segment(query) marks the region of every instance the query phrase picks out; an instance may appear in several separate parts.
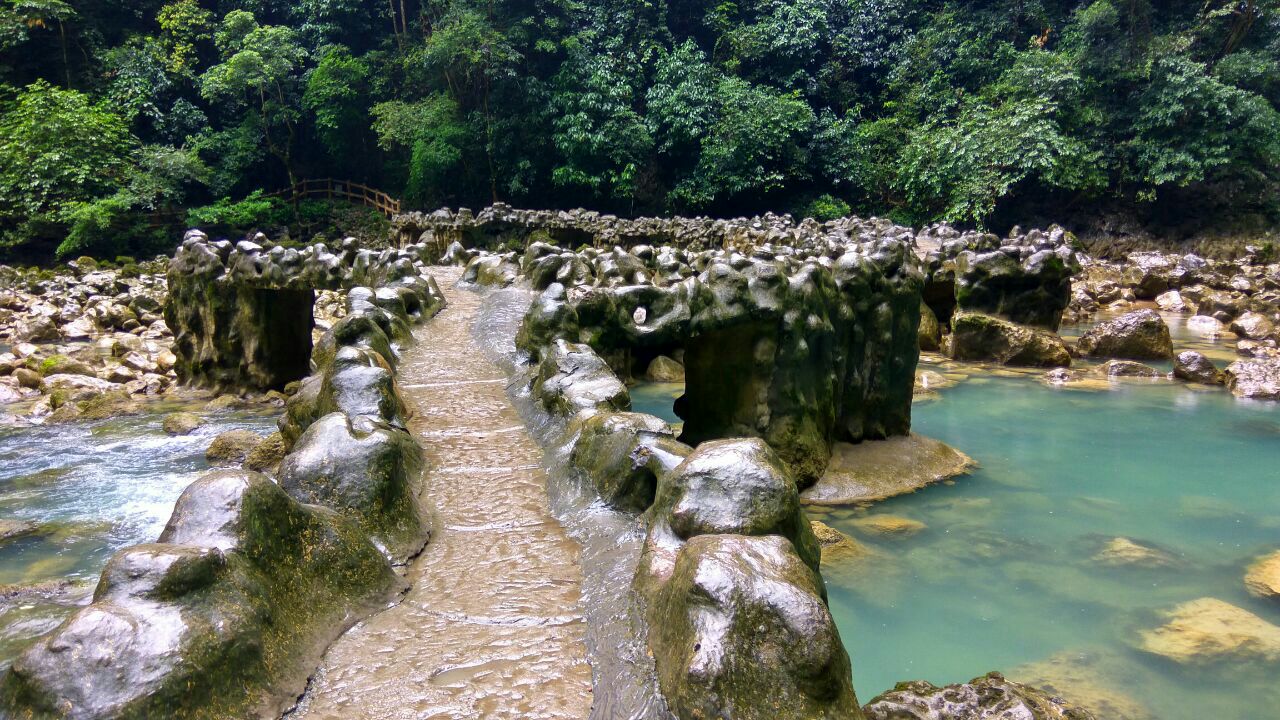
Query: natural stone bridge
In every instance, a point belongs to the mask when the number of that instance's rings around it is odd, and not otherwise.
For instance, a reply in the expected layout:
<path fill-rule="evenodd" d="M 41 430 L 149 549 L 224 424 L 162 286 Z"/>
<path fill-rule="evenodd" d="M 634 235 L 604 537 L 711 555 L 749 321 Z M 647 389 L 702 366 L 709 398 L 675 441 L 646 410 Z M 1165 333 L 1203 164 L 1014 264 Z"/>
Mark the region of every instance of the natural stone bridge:
<path fill-rule="evenodd" d="M 827 606 L 818 542 L 800 503 L 799 489 L 821 475 L 832 445 L 907 434 L 926 280 L 911 231 L 883 221 L 794 222 L 791 218 L 626 220 L 591 213 L 519 211 L 497 205 L 478 214 L 442 212 L 396 218 L 400 250 L 364 251 L 353 241 L 291 249 L 261 241 L 232 243 L 188 232 L 170 267 L 167 316 L 182 382 L 227 390 L 282 388 L 296 380 L 279 426 L 288 451 L 274 480 L 245 470 L 209 474 L 187 488 L 158 542 L 124 549 L 109 561 L 92 603 L 21 655 L 0 678 L 0 710 L 19 716 L 91 718 L 277 716 L 292 705 L 331 644 L 303 717 L 381 717 L 414 710 L 388 688 L 410 678 L 418 708 L 458 719 L 502 708 L 518 686 L 519 706 L 539 717 L 585 717 L 592 694 L 583 657 L 589 641 L 626 616 L 648 648 L 625 659 L 649 689 L 628 717 L 862 720 L 846 650 Z M 479 355 L 470 331 L 480 301 L 462 301 L 434 345 L 413 347 L 412 325 L 432 317 L 446 302 L 426 266 L 439 261 L 467 265 L 462 279 L 482 285 L 528 284 L 530 307 L 519 332 L 515 392 L 555 464 L 591 487 L 624 518 L 633 553 L 596 572 L 621 603 L 591 631 L 553 629 L 554 643 L 539 634 L 548 617 L 506 617 L 543 585 L 576 590 L 540 599 L 544 612 L 569 613 L 583 569 L 548 509 L 535 451 L 494 367 Z M 1027 237 L 1001 241 L 934 228 L 940 256 L 928 258 L 930 286 L 950 285 L 958 307 L 1052 326 L 1061 314 L 1061 274 L 1075 262 L 1059 238 Z M 667 353 L 684 358 L 683 433 L 656 417 L 631 412 L 627 380 Z M 483 562 L 469 524 L 483 510 L 486 539 L 513 532 L 501 547 L 539 555 L 539 564 L 508 557 L 485 566 L 485 584 L 497 599 L 460 613 L 441 607 L 473 592 L 467 572 L 433 576 L 442 557 Z M 346 314 L 312 347 L 312 305 L 316 289 L 346 289 Z M 1059 702 L 1002 679 L 981 685 L 1014 713 Z M 466 682 L 434 682 L 463 668 L 500 666 Z M 446 466 L 433 476 L 423 448 L 440 442 Z M 459 403 L 475 405 L 483 430 L 460 425 Z M 870 720 L 894 718 L 895 700 L 867 705 Z M 513 648 L 557 655 L 531 667 Z M 383 660 L 390 646 L 413 659 L 400 665 Z M 405 362 L 416 383 L 402 387 L 396 377 Z M 486 468 L 492 454 L 520 460 Z M 332 645 L 355 621 L 378 615 Z M 428 542 L 440 555 L 417 559 Z"/>

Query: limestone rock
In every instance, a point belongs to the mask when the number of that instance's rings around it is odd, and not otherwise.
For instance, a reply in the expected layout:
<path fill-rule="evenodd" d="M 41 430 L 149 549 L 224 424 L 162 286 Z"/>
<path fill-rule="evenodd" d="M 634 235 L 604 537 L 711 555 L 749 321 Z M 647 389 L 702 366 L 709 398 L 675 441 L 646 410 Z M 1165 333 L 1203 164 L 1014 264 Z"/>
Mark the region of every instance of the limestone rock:
<path fill-rule="evenodd" d="M 604 501 L 612 507 L 641 511 L 646 509 L 654 502 L 659 477 L 673 469 L 691 453 L 692 449 L 676 440 L 670 426 L 657 417 L 636 413 L 598 413 L 583 421 L 570 457 L 570 462 L 590 478 Z"/>
<path fill-rule="evenodd" d="M 1222 374 L 1209 358 L 1199 352 L 1191 351 L 1182 351 L 1175 356 L 1173 372 L 1174 376 L 1189 382 L 1210 385 L 1219 385 L 1223 383 Z"/>
<path fill-rule="evenodd" d="M 183 492 L 158 543 L 119 550 L 104 570 L 93 601 L 22 653 L 0 679 L 0 713 L 10 717 L 72 717 L 82 720 L 134 717 L 218 717 L 277 716 L 297 699 L 322 649 L 359 617 L 386 602 L 400 582 L 375 547 L 353 527 L 326 510 L 301 506 L 264 476 L 239 470 L 206 474 Z"/>
<path fill-rule="evenodd" d="M 737 720 L 845 720 L 862 718 L 853 689 L 848 658 L 824 600 L 819 575 L 793 552 L 789 540 L 779 536 L 702 535 L 691 539 L 680 552 L 671 576 L 653 600 L 652 616 L 658 621 L 651 625 L 649 641 L 657 662 L 659 684 L 671 710 L 679 719 L 730 718 Z"/>
<path fill-rule="evenodd" d="M 13 374 L 17 381 L 20 387 L 39 390 L 43 384 L 42 376 L 37 372 L 25 367 L 19 367 L 14 369 Z"/>
<path fill-rule="evenodd" d="M 650 514 L 650 522 L 637 579 L 644 588 L 669 576 L 679 550 L 688 539 L 703 534 L 780 535 L 788 538 L 803 561 L 816 570 L 820 564 L 820 549 L 801 507 L 795 483 L 786 467 L 765 442 L 754 439 L 709 441 L 702 444 L 671 471 L 659 477 L 656 498 Z"/>
<path fill-rule="evenodd" d="M 1250 594 L 1262 598 L 1280 600 L 1280 550 L 1258 559 L 1258 560 L 1250 566 L 1244 579 L 1245 585 Z"/>
<path fill-rule="evenodd" d="M 1280 399 L 1280 357 L 1261 359 L 1239 360 L 1228 365 L 1224 373 L 1226 383 L 1231 392 L 1238 397 L 1246 398 L 1275 400 Z"/>
<path fill-rule="evenodd" d="M 1109 360 L 1098 366 L 1097 371 L 1105 376 L 1112 377 L 1156 378 L 1165 376 L 1165 374 L 1153 367 L 1135 361 L 1123 360 Z"/>
<path fill-rule="evenodd" d="M 918 334 L 920 351 L 936 351 L 940 349 L 942 337 L 942 328 L 935 313 L 922 301 L 921 306 L 921 319 Z"/>
<path fill-rule="evenodd" d="M 907 436 L 861 442 L 857 444 L 835 443 L 830 463 L 817 483 L 801 492 L 805 503 L 823 505 L 845 505 L 878 501 L 915 491 L 934 483 L 946 481 L 968 473 L 976 464 L 972 458 L 940 441 L 915 433 Z"/>
<path fill-rule="evenodd" d="M 869 556 L 870 551 L 851 537 L 819 520 L 811 520 L 810 524 L 815 537 L 818 541 L 821 549 L 821 558 L 824 563 L 836 563 L 859 557 Z"/>
<path fill-rule="evenodd" d="M 170 435 L 187 435 L 204 424 L 204 420 L 197 415 L 187 412 L 175 412 L 165 416 L 162 422 L 162 428 L 164 432 Z"/>
<path fill-rule="evenodd" d="M 947 354 L 954 359 L 972 361 L 988 361 L 1005 365 L 1035 367 L 1064 367 L 1070 365 L 1071 359 L 1064 342 L 1058 336 L 1042 331 L 1020 326 L 998 318 L 974 313 L 961 313 L 952 319 L 953 327 Z"/>
<path fill-rule="evenodd" d="M 1077 343 L 1077 347 L 1083 354 L 1096 357 L 1138 360 L 1167 360 L 1173 356 L 1172 340 L 1169 329 L 1157 312 L 1140 309 L 1094 327 L 1084 334 Z"/>
<path fill-rule="evenodd" d="M 244 430 L 232 430 L 220 434 L 216 436 L 206 451 L 206 460 L 213 467 L 234 467 L 243 464 L 250 451 L 260 442 L 261 437 L 252 431 Z"/>
<path fill-rule="evenodd" d="M 671 358 L 664 355 L 659 355 L 651 361 L 645 373 L 645 378 L 652 382 L 680 383 L 685 381 L 685 371 L 683 365 Z"/>
<path fill-rule="evenodd" d="M 367 418 L 352 419 L 339 411 L 322 417 L 309 427 L 280 465 L 278 480 L 281 487 L 300 502 L 322 505 L 351 516 L 388 548 L 397 562 L 403 562 L 419 553 L 431 535 L 426 515 L 418 500 L 423 464 L 421 449 L 407 432 Z"/>
<path fill-rule="evenodd" d="M 258 472 L 273 473 L 277 470 L 286 453 L 285 442 L 280 432 L 274 432 L 264 438 L 250 451 L 245 460 L 244 465 L 245 469 Z"/>
<path fill-rule="evenodd" d="M 625 386 L 598 355 L 589 346 L 558 340 L 546 353 L 539 366 L 535 389 L 539 398 L 547 408 L 563 415 L 571 416 L 581 411 L 626 411 L 630 409 L 630 395 Z"/>
<path fill-rule="evenodd" d="M 866 720 L 1096 720 L 1090 712 L 1031 687 L 1008 680 L 994 672 L 964 684 L 951 685 L 940 688 L 924 681 L 898 683 L 894 689 L 875 698 L 864 707 Z"/>
<path fill-rule="evenodd" d="M 1265 315 L 1255 312 L 1246 312 L 1233 320 L 1229 326 L 1231 331 L 1241 338 L 1258 341 L 1273 337 L 1276 333 L 1276 327 L 1273 321 Z"/>
<path fill-rule="evenodd" d="M 1138 648 L 1181 664 L 1199 664 L 1227 660 L 1242 662 L 1280 662 L 1280 627 L 1272 624 L 1248 611 L 1218 599 L 1206 597 L 1183 603 L 1164 615 L 1169 622 L 1158 628 L 1141 632 Z"/>

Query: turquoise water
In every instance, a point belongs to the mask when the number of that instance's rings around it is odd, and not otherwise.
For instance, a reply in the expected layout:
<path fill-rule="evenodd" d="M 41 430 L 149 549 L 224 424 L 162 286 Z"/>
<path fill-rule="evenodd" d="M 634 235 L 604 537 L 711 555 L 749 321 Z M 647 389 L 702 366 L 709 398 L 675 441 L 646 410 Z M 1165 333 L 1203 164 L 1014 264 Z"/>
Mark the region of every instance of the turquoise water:
<path fill-rule="evenodd" d="M 248 429 L 265 435 L 273 430 L 277 410 L 208 413 L 205 425 L 188 436 L 170 437 L 162 431 L 163 413 L 157 412 L 92 423 L 76 423 L 45 427 L 0 427 L 0 524 L 30 523 L 28 531 L 0 541 L 0 667 L 35 636 L 55 627 L 78 605 L 86 602 L 108 557 L 123 546 L 156 540 L 168 519 L 178 494 L 208 468 L 203 454 L 215 435 L 233 429 Z"/>
<path fill-rule="evenodd" d="M 925 679 L 938 684 L 961 682 L 993 669 L 1096 706 L 1100 719 L 1255 720 L 1280 717 L 1280 666 L 1259 661 L 1209 663 L 1190 669 L 1135 649 L 1138 633 L 1164 624 L 1159 613 L 1196 598 L 1218 598 L 1280 625 L 1280 604 L 1251 598 L 1241 582 L 1246 568 L 1256 556 L 1280 549 L 1280 404 L 1238 401 L 1222 390 L 1205 390 L 1168 382 L 1113 383 L 1111 391 L 1063 390 L 1039 383 L 1038 373 L 1017 377 L 972 376 L 914 408 L 914 430 L 950 443 L 982 463 L 973 475 L 863 510 L 810 508 L 811 515 L 842 530 L 869 548 L 869 556 L 824 567 L 832 608 L 853 661 L 855 685 L 863 702 L 904 679 Z M 1149 546 L 1166 557 L 1163 567 L 1107 566 L 1093 557 L 1117 536 Z M 868 514 L 890 514 L 925 523 L 915 535 L 891 538 L 858 529 L 857 519 Z M 633 395 L 637 410 L 669 415 L 670 390 L 645 389 Z"/>

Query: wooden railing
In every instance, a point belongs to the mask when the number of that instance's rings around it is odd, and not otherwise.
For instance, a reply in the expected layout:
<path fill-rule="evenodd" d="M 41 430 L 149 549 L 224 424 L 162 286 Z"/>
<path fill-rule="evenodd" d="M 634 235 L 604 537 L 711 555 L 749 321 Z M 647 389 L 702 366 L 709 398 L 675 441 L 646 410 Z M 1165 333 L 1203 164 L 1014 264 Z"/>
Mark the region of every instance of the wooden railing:
<path fill-rule="evenodd" d="M 343 199 L 373 208 L 390 217 L 400 213 L 401 203 L 384 192 L 353 182 L 328 178 L 315 180 L 303 180 L 288 189 L 273 193 L 269 196 L 281 197 L 291 202 L 307 197 L 323 197 L 327 199 Z"/>

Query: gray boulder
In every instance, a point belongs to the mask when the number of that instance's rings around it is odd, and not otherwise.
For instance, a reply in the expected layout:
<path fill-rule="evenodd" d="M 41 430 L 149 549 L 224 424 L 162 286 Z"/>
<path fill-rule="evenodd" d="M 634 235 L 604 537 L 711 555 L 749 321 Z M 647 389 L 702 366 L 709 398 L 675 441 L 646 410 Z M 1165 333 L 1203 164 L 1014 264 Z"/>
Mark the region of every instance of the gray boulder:
<path fill-rule="evenodd" d="M 1022 326 L 991 316 L 974 313 L 958 313 L 953 319 L 953 328 L 947 344 L 947 355 L 956 360 L 995 362 L 1003 365 L 1033 367 L 1065 367 L 1070 365 L 1071 357 L 1064 342 L 1055 334 Z"/>
<path fill-rule="evenodd" d="M 1240 360 L 1229 364 L 1224 373 L 1226 383 L 1231 392 L 1238 397 L 1256 399 L 1280 400 L 1280 358 L 1273 357 L 1262 359 Z"/>
<path fill-rule="evenodd" d="M 660 476 L 639 572 L 658 582 L 669 576 L 677 554 L 686 541 L 699 535 L 732 534 L 755 536 L 780 535 L 789 540 L 802 560 L 817 573 L 820 563 L 820 547 L 800 505 L 798 489 L 788 469 L 767 443 L 757 438 L 704 442 L 669 473 Z M 819 593 L 825 598 L 825 588 Z"/>
<path fill-rule="evenodd" d="M 654 416 L 636 413 L 598 413 L 582 422 L 570 457 L 571 463 L 590 478 L 604 501 L 612 507 L 640 511 L 647 509 L 654 501 L 659 477 L 673 469 L 691 453 L 692 449 L 676 440 L 673 429 L 665 422 Z"/>
<path fill-rule="evenodd" d="M 1118 318 L 1102 323 L 1086 332 L 1079 340 L 1076 347 L 1082 354 L 1095 357 L 1140 360 L 1169 360 L 1173 355 L 1173 346 L 1169 329 L 1159 314 L 1151 310 L 1141 310 L 1128 313 Z"/>

